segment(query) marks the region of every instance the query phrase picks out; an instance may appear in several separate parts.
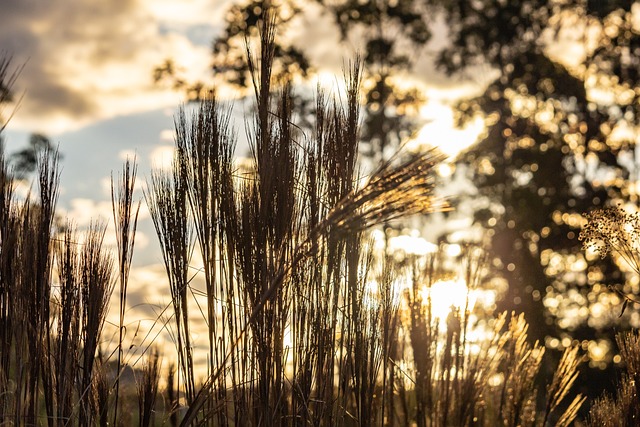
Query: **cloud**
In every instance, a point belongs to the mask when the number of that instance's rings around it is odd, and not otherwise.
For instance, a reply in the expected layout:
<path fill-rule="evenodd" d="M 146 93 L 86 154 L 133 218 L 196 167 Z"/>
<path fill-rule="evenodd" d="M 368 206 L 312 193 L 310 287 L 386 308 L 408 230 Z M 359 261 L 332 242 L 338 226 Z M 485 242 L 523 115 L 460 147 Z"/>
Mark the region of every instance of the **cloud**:
<path fill-rule="evenodd" d="M 78 127 L 95 120 L 177 104 L 181 96 L 169 90 L 161 90 L 152 83 L 152 69 L 169 57 L 175 58 L 188 70 L 190 78 L 201 78 L 209 75 L 209 46 L 195 43 L 183 32 L 168 30 L 158 5 L 169 1 L 116 0 L 105 2 L 96 2 L 89 0 L 67 0 L 52 2 L 43 2 L 39 0 L 9 0 L 3 2 L 0 18 L 0 52 L 12 55 L 16 66 L 26 64 L 15 86 L 17 94 L 25 94 L 12 126 L 53 134 Z M 203 14 L 206 4 L 216 3 L 215 0 L 186 1 L 179 9 L 183 12 L 173 15 L 185 24 L 211 18 L 220 13 L 219 7 L 212 7 L 210 14 Z"/>
<path fill-rule="evenodd" d="M 211 25 L 213 23 L 221 23 L 227 10 L 234 0 L 184 0 L 180 1 L 172 0 L 147 0 L 147 4 L 150 11 L 159 21 L 170 23 L 174 25 L 187 25 L 191 26 L 201 24 Z"/>
<path fill-rule="evenodd" d="M 167 170 L 171 170 L 174 158 L 175 148 L 173 145 L 159 145 L 153 149 L 150 155 L 150 161 L 151 165 L 155 168 Z"/>
<path fill-rule="evenodd" d="M 23 101 L 12 123 L 12 128 L 55 135 L 84 126 L 96 121 L 180 104 L 182 94 L 160 88 L 152 82 L 153 68 L 168 58 L 174 59 L 188 81 L 210 81 L 210 41 L 222 28 L 225 14 L 233 0 L 117 0 L 102 2 L 90 0 L 63 0 L 48 2 L 37 0 L 4 0 L 0 17 L 0 52 L 12 53 L 16 66 L 26 64 L 16 86 L 17 94 L 24 93 Z M 304 15 L 293 21 L 283 36 L 305 50 L 321 75 L 320 80 L 329 73 L 328 84 L 341 80 L 342 64 L 353 57 L 355 51 L 363 47 L 356 33 L 349 42 L 342 43 L 332 16 L 315 3 L 305 4 Z M 453 81 L 434 71 L 432 55 L 422 54 L 413 73 L 405 77 L 430 89 L 460 90 L 460 81 Z M 432 44 L 441 44 L 447 27 L 440 21 Z"/>
<path fill-rule="evenodd" d="M 90 199 L 80 198 L 71 199 L 70 208 L 66 216 L 71 219 L 76 225 L 82 228 L 87 227 L 94 221 L 101 221 L 106 223 L 112 219 L 112 207 L 110 201 L 98 201 Z"/>
<path fill-rule="evenodd" d="M 87 229 L 92 223 L 105 224 L 107 225 L 104 242 L 107 247 L 116 248 L 117 240 L 113 223 L 113 214 L 111 201 L 99 201 L 83 198 L 75 198 L 70 201 L 70 207 L 67 211 L 61 210 L 66 219 L 70 220 L 72 224 L 76 226 L 81 230 Z M 135 246 L 138 251 L 147 248 L 151 241 L 144 231 L 136 230 L 136 239 Z M 145 204 L 141 202 L 141 206 L 138 218 L 139 224 L 149 219 L 149 212 Z"/>

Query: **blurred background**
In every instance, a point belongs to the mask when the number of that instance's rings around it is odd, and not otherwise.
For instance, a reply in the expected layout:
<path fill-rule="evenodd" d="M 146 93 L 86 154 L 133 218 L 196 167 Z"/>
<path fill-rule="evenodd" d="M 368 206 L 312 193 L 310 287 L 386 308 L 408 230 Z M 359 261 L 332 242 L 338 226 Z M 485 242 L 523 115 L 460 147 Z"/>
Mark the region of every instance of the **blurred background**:
<path fill-rule="evenodd" d="M 640 180 L 640 2 L 620 0 L 273 0 L 279 11 L 275 74 L 293 82 L 302 129 L 313 106 L 316 85 L 340 96 L 344 65 L 359 56 L 365 65 L 362 106 L 362 170 L 392 157 L 398 150 L 417 151 L 436 146 L 450 157 L 439 170 L 441 193 L 450 198 L 454 211 L 381 229 L 376 237 L 398 256 L 426 253 L 441 245 L 453 259 L 469 244 L 485 248 L 489 270 L 474 301 L 490 317 L 504 310 L 522 312 L 530 323 L 529 336 L 556 353 L 578 342 L 588 357 L 579 391 L 593 395 L 613 386 L 611 370 L 620 361 L 612 333 L 640 325 L 640 313 L 631 305 L 621 316 L 622 294 L 640 293 L 640 278 L 624 261 L 584 251 L 578 238 L 585 213 L 603 206 L 623 205 L 627 210 L 637 211 Z M 141 189 L 152 167 L 168 167 L 173 154 L 173 116 L 181 102 L 189 107 L 215 86 L 218 96 L 233 105 L 234 126 L 239 137 L 238 156 L 248 155 L 244 126 L 252 107 L 245 46 L 254 44 L 265 1 L 201 0 L 122 0 L 98 3 L 87 0 L 4 0 L 0 6 L 0 54 L 10 58 L 17 74 L 10 104 L 1 107 L 2 116 L 11 119 L 5 133 L 5 149 L 28 187 L 36 153 L 49 145 L 57 146 L 63 158 L 59 210 L 84 228 L 95 217 L 111 218 L 110 179 L 127 157 L 138 159 Z M 155 309 L 170 299 L 153 227 L 143 203 L 130 289 L 130 319 L 155 319 Z M 457 293 L 463 300 L 468 290 L 464 283 L 443 289 L 441 306 L 460 304 L 450 296 Z"/>

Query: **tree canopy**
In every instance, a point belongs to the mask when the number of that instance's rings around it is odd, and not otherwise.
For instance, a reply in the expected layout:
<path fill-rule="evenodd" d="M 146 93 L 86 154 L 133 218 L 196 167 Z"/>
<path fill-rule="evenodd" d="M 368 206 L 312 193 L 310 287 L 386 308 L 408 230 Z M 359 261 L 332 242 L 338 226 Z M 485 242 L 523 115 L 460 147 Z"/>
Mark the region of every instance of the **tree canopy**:
<path fill-rule="evenodd" d="M 637 45 L 640 28 L 633 22 L 632 3 L 588 2 L 519 1 L 503 2 L 447 3 L 444 9 L 451 26 L 451 47 L 438 55 L 439 65 L 451 74 L 468 72 L 479 64 L 487 64 L 497 71 L 497 76 L 479 97 L 459 103 L 460 120 L 479 115 L 487 121 L 486 134 L 460 158 L 460 162 L 469 166 L 470 177 L 482 195 L 488 199 L 488 207 L 477 212 L 475 218 L 488 232 L 495 265 L 511 284 L 502 306 L 524 311 L 530 320 L 543 320 L 550 327 L 554 320 L 561 328 L 571 330 L 573 339 L 589 335 L 588 327 L 612 327 L 612 318 L 595 320 L 590 311 L 577 308 L 603 303 L 601 295 L 592 294 L 594 287 L 605 291 L 608 285 L 620 286 L 627 292 L 631 291 L 613 263 L 584 259 L 577 236 L 582 223 L 581 214 L 602 205 L 636 200 L 629 180 L 635 168 L 635 147 L 639 87 L 638 83 Z M 542 340 L 552 328 L 541 328 L 534 332 Z M 571 57 L 557 53 L 558 47 L 577 52 Z M 602 97 L 604 91 L 614 94 L 613 99 Z M 626 136 L 620 132 L 623 126 L 627 128 Z M 609 295 L 606 300 L 617 300 Z"/>

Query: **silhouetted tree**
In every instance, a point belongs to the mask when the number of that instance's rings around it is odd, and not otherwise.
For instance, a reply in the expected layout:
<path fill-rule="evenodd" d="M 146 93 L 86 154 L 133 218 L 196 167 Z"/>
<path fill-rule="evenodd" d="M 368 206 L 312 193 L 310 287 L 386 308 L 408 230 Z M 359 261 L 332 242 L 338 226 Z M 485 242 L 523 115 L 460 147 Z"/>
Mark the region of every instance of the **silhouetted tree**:
<path fill-rule="evenodd" d="M 438 64 L 450 74 L 470 74 L 479 66 L 489 66 L 496 71 L 496 77 L 479 97 L 462 101 L 458 107 L 460 123 L 477 116 L 484 118 L 487 126 L 486 133 L 458 159 L 485 202 L 485 207 L 476 211 L 473 219 L 486 230 L 495 272 L 508 280 L 509 288 L 497 308 L 522 312 L 533 325 L 529 335 L 557 346 L 563 338 L 584 343 L 613 338 L 613 328 L 619 325 L 619 309 L 611 310 L 611 304 L 621 300 L 608 286 L 625 293 L 638 292 L 611 259 L 586 259 L 577 237 L 583 222 L 581 215 L 600 206 L 637 201 L 638 157 L 636 152 L 640 83 L 638 79 L 640 27 L 633 23 L 632 2 L 569 1 L 565 2 L 528 0 L 508 2 L 441 2 L 449 26 L 451 45 L 440 51 Z M 602 383 L 610 378 L 591 370 L 582 385 L 587 393 L 600 392 Z M 592 366 L 604 367 L 603 361 L 592 360 Z M 633 3 L 636 16 L 640 1 Z M 562 53 L 579 52 L 570 58 Z M 628 322 L 633 318 L 627 314 L 622 320 Z"/>
<path fill-rule="evenodd" d="M 14 176 L 15 178 L 22 179 L 36 170 L 38 158 L 42 153 L 48 153 L 52 154 L 57 151 L 48 138 L 42 134 L 38 133 L 30 134 L 29 142 L 27 147 L 11 155 Z M 3 117 L 3 108 L 15 101 L 12 88 L 22 68 L 12 69 L 10 56 L 0 54 L 0 144 L 4 143 L 2 133 L 5 128 L 11 116 L 7 117 Z"/>
<path fill-rule="evenodd" d="M 416 122 L 405 113 L 423 100 L 418 90 L 401 91 L 394 83 L 394 77 L 413 68 L 416 53 L 430 40 L 433 17 L 441 13 L 448 25 L 450 43 L 438 53 L 438 65 L 450 74 L 471 75 L 479 67 L 491 66 L 497 76 L 480 96 L 458 104 L 459 121 L 479 116 L 486 120 L 487 130 L 478 143 L 459 158 L 487 205 L 475 213 L 475 221 L 486 229 L 496 272 L 506 278 L 510 285 L 500 308 L 521 311 L 536 325 L 530 335 L 541 340 L 569 332 L 580 339 L 594 338 L 589 326 L 611 327 L 611 323 L 590 321 L 589 313 L 568 320 L 556 306 L 545 307 L 545 303 L 572 290 L 583 299 L 574 303 L 564 298 L 564 310 L 586 305 L 594 298 L 586 277 L 598 277 L 602 290 L 623 280 L 618 267 L 609 261 L 590 262 L 589 267 L 578 272 L 571 264 L 582 260 L 577 234 L 581 213 L 614 200 L 636 200 L 627 182 L 640 176 L 633 163 L 636 133 L 620 138 L 622 125 L 635 126 L 638 106 L 638 32 L 630 13 L 634 1 L 605 2 L 580 0 L 557 2 L 551 0 L 419 2 L 414 0 L 382 1 L 345 0 L 328 2 L 317 0 L 334 18 L 343 38 L 358 33 L 367 52 L 362 56 L 367 68 L 362 139 L 369 142 L 368 156 L 380 161 L 413 131 Z M 230 7 L 223 35 L 214 42 L 214 71 L 236 86 L 248 85 L 245 61 L 245 35 L 251 36 L 266 7 L 273 4 L 268 1 L 250 1 Z M 275 44 L 276 72 L 282 76 L 305 75 L 312 68 L 303 51 L 281 39 Z M 567 38 L 584 50 L 584 59 L 573 65 L 551 53 L 555 43 L 567 43 Z M 293 2 L 281 1 L 277 17 L 286 26 L 300 11 Z M 614 94 L 614 101 L 598 99 L 593 88 L 604 88 Z M 409 55 L 407 46 L 415 48 Z"/>
<path fill-rule="evenodd" d="M 10 159 L 13 167 L 16 178 L 21 179 L 25 178 L 36 170 L 39 157 L 44 154 L 51 155 L 57 151 L 48 137 L 39 133 L 34 133 L 30 135 L 27 147 L 19 151 L 12 154 Z"/>
<path fill-rule="evenodd" d="M 421 50 L 430 39 L 428 8 L 423 3 L 412 0 L 400 0 L 393 3 L 380 0 L 365 2 L 355 0 L 333 1 L 316 0 L 324 12 L 332 16 L 344 42 L 356 32 L 362 39 L 355 43 L 363 50 L 362 59 L 365 65 L 363 92 L 365 113 L 361 139 L 366 142 L 365 156 L 376 161 L 383 160 L 398 149 L 401 142 L 408 139 L 419 123 L 418 108 L 426 99 L 418 88 L 397 85 L 394 78 L 400 74 L 411 70 Z M 214 40 L 212 70 L 215 76 L 226 83 L 242 89 L 250 86 L 249 72 L 246 59 L 247 47 L 257 35 L 258 25 L 267 9 L 273 9 L 278 29 L 274 50 L 273 75 L 276 82 L 283 82 L 296 76 L 306 78 L 314 69 L 306 53 L 286 38 L 288 24 L 302 13 L 301 7 L 294 1 L 251 0 L 232 4 L 225 15 L 225 25 L 222 34 Z M 170 81 L 173 88 L 186 91 L 190 99 L 198 99 L 204 91 L 204 84 L 200 82 L 189 82 L 181 77 L 181 70 L 171 59 L 155 68 L 154 75 L 155 82 Z M 297 109 L 309 113 L 315 104 L 299 93 L 295 99 Z M 408 45 L 413 49 L 411 55 L 406 49 Z"/>
<path fill-rule="evenodd" d="M 364 48 L 365 76 L 369 83 L 365 85 L 365 114 L 361 139 L 366 142 L 369 148 L 367 156 L 375 160 L 386 160 L 390 154 L 395 153 L 401 143 L 409 138 L 418 124 L 417 109 L 425 100 L 424 95 L 417 87 L 400 88 L 395 80 L 400 75 L 411 71 L 422 50 L 432 35 L 428 25 L 430 21 L 429 9 L 425 3 L 412 0 L 402 0 L 391 2 L 384 0 L 374 0 L 365 2 L 354 0 L 331 1 L 317 0 L 332 13 L 339 28 L 343 40 L 347 40 L 350 34 L 358 34 L 362 39 L 361 44 Z"/>
<path fill-rule="evenodd" d="M 247 60 L 247 47 L 258 39 L 258 27 L 267 10 L 271 9 L 279 33 L 276 37 L 273 54 L 274 58 L 271 72 L 275 81 L 283 83 L 295 76 L 306 77 L 312 68 L 305 53 L 288 41 L 282 35 L 290 21 L 300 14 L 301 10 L 294 1 L 286 0 L 275 2 L 271 0 L 251 0 L 231 4 L 225 15 L 223 33 L 215 38 L 212 45 L 212 71 L 217 80 L 240 89 L 247 89 L 252 85 Z M 156 83 L 167 82 L 174 89 L 184 91 L 187 95 L 189 100 L 194 101 L 201 99 L 208 89 L 202 81 L 189 81 L 182 76 L 182 70 L 172 59 L 168 59 L 154 69 L 153 77 Z"/>
<path fill-rule="evenodd" d="M 225 82 L 242 88 L 248 88 L 251 84 L 246 58 L 247 52 L 245 43 L 257 38 L 259 22 L 264 19 L 265 13 L 269 8 L 276 12 L 273 14 L 278 30 L 275 42 L 273 55 L 274 59 L 272 72 L 275 79 L 282 82 L 295 76 L 306 77 L 311 68 L 307 55 L 299 48 L 283 37 L 288 25 L 301 11 L 296 2 L 287 0 L 278 2 L 267 0 L 252 0 L 231 5 L 226 14 L 224 33 L 213 41 L 213 58 L 212 69 L 215 75 L 222 77 Z"/>

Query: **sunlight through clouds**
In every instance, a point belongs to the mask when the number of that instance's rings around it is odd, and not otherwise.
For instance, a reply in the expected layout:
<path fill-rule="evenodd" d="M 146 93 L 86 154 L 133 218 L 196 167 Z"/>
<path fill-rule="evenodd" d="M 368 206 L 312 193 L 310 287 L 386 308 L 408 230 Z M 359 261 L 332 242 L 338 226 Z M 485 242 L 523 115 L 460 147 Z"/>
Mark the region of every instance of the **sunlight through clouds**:
<path fill-rule="evenodd" d="M 389 239 L 389 246 L 387 250 L 392 253 L 401 252 L 408 255 L 423 256 L 429 254 L 435 253 L 438 249 L 437 245 L 427 241 L 416 233 L 412 233 L 411 235 L 402 235 L 393 237 Z"/>
<path fill-rule="evenodd" d="M 418 131 L 416 138 L 410 144 L 411 149 L 418 149 L 425 146 L 437 147 L 444 153 L 452 158 L 471 145 L 478 139 L 484 129 L 484 125 L 481 118 L 476 118 L 472 120 L 463 128 L 459 129 L 455 127 L 453 110 L 447 105 L 437 102 L 432 102 L 425 105 L 422 109 L 421 116 L 429 122 Z"/>
<path fill-rule="evenodd" d="M 432 316 L 440 319 L 441 324 L 446 324 L 446 320 L 452 308 L 462 311 L 466 309 L 472 310 L 475 304 L 475 295 L 468 289 L 466 283 L 462 280 L 459 279 L 455 280 L 443 280 L 435 282 L 431 287 L 424 287 L 422 293 L 423 302 L 431 301 Z"/>

